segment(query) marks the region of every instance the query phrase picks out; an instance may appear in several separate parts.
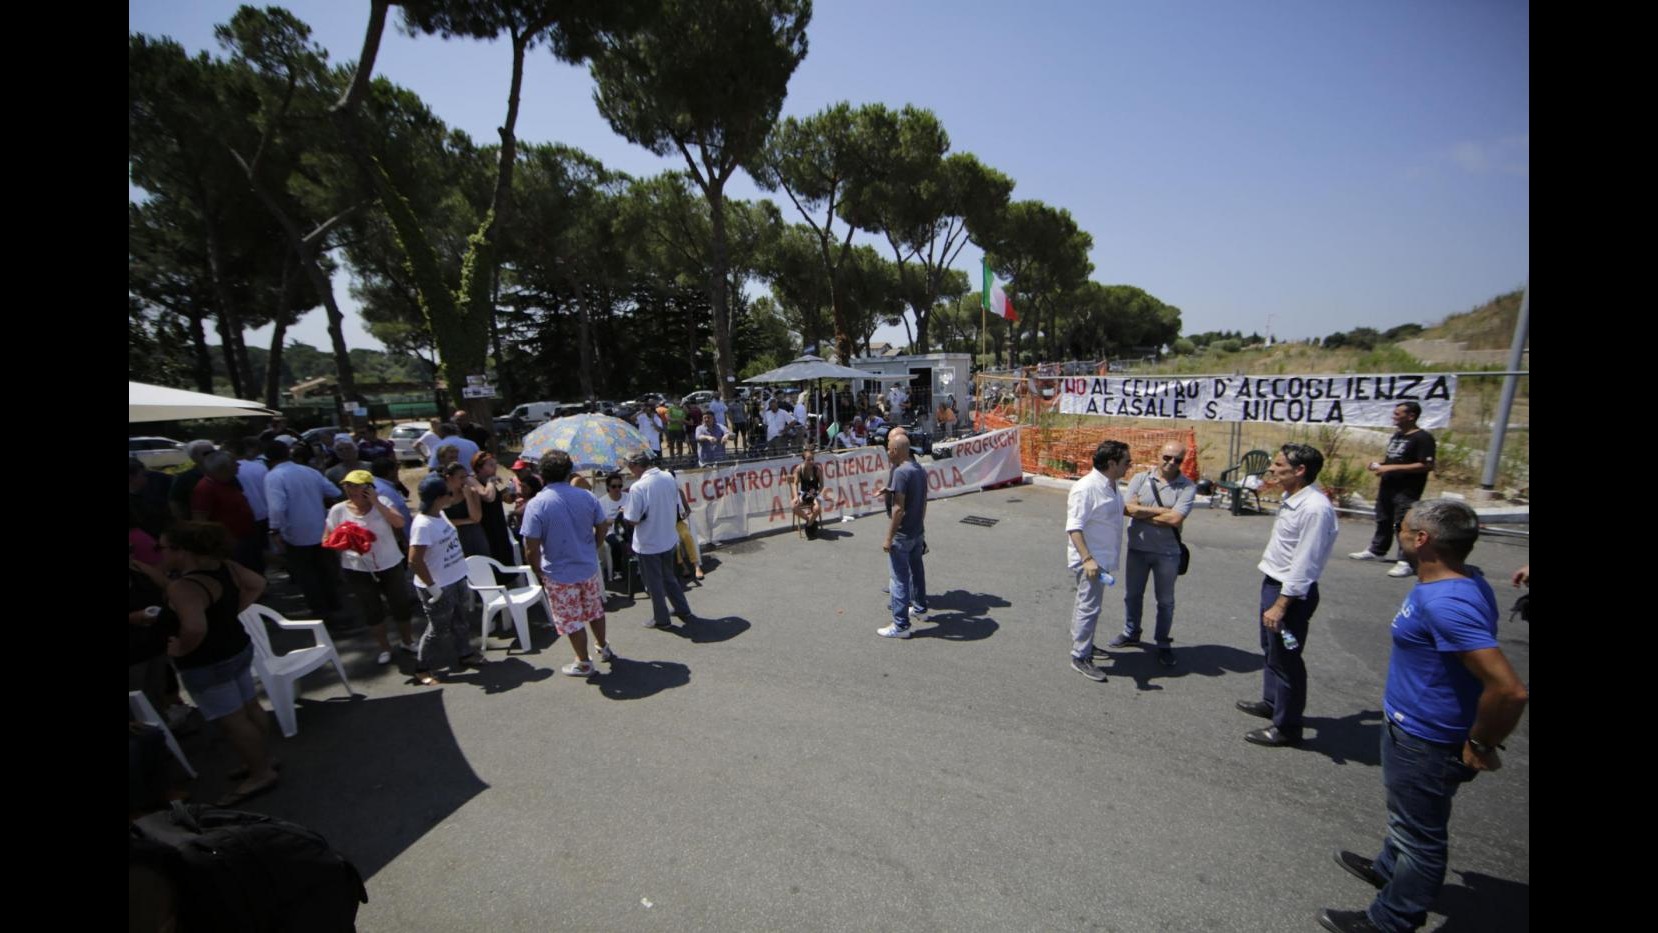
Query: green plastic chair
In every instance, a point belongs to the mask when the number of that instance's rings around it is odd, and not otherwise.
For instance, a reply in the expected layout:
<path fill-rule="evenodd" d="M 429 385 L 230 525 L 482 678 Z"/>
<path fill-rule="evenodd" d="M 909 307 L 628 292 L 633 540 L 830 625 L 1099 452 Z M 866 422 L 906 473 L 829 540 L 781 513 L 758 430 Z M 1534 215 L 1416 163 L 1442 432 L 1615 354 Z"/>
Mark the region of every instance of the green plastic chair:
<path fill-rule="evenodd" d="M 1214 484 L 1216 489 L 1227 491 L 1231 497 L 1231 515 L 1241 515 L 1242 497 L 1246 493 L 1255 497 L 1255 510 L 1259 512 L 1263 511 L 1257 490 L 1246 486 L 1245 481 L 1251 476 L 1262 477 L 1271 465 L 1272 457 L 1268 452 L 1258 449 L 1247 452 L 1237 464 L 1223 472 L 1219 480 Z"/>

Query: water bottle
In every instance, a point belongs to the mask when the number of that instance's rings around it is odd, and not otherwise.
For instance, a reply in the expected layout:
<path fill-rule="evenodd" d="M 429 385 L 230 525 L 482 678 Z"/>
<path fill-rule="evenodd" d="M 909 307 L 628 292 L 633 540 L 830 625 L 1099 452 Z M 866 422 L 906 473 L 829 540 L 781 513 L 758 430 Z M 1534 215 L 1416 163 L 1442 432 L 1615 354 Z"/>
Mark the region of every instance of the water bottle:
<path fill-rule="evenodd" d="M 1281 639 L 1286 649 L 1293 651 L 1299 649 L 1299 641 L 1288 628 L 1281 628 Z"/>
<path fill-rule="evenodd" d="M 1103 570 L 1100 571 L 1100 577 L 1106 587 L 1114 586 L 1116 581 L 1113 575 Z"/>

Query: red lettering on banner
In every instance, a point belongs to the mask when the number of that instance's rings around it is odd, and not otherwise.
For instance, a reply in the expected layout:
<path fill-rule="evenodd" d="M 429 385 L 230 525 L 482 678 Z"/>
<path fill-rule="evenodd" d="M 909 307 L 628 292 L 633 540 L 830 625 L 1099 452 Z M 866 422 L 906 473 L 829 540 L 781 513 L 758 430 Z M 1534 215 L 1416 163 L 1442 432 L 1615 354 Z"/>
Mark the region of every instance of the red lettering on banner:
<path fill-rule="evenodd" d="M 965 480 L 959 468 L 952 467 L 950 471 L 951 475 L 951 480 L 949 485 L 954 486 L 960 486 L 964 484 Z"/>
<path fill-rule="evenodd" d="M 774 524 L 788 519 L 789 512 L 780 497 L 774 495 L 768 521 Z"/>

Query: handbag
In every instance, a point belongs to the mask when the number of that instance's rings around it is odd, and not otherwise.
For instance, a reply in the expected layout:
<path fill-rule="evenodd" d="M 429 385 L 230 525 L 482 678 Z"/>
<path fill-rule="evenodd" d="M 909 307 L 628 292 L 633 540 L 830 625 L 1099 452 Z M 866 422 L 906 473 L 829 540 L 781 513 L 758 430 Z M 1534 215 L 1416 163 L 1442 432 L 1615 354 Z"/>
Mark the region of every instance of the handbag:
<path fill-rule="evenodd" d="M 1180 558 L 1177 575 L 1186 575 L 1188 571 L 1190 562 L 1190 551 L 1181 539 L 1181 532 L 1179 526 L 1172 529 L 1176 538 L 1180 553 Z M 1154 497 L 1159 507 L 1167 508 L 1161 501 L 1159 490 L 1155 479 L 1149 479 Z"/>

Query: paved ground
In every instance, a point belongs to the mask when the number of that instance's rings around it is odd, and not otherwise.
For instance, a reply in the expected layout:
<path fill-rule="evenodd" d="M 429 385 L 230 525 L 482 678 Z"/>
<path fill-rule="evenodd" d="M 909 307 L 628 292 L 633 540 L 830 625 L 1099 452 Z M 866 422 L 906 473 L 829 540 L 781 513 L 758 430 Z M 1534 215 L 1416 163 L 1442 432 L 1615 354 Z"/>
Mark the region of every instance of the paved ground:
<path fill-rule="evenodd" d="M 1149 650 L 1119 653 L 1103 686 L 1067 668 L 1071 583 L 1063 568 L 1063 492 L 1026 485 L 931 504 L 928 574 L 935 619 L 907 643 L 878 638 L 886 601 L 879 518 L 834 525 L 824 541 L 777 535 L 713 550 L 706 584 L 688 595 L 705 622 L 674 634 L 644 629 L 649 606 L 628 603 L 610 615 L 613 643 L 626 660 L 588 682 L 555 673 L 571 653 L 542 632 L 528 655 L 492 639 L 489 668 L 433 690 L 415 686 L 403 668 L 375 668 L 366 634 L 343 638 L 356 698 L 325 672 L 307 678 L 296 738 L 279 741 L 285 784 L 253 806 L 319 829 L 363 869 L 371 899 L 358 918 L 364 932 L 447 928 L 673 930 L 1314 930 L 1322 906 L 1362 908 L 1370 890 L 1330 862 L 1339 846 L 1372 854 L 1386 826 L 1377 750 L 1390 618 L 1411 581 L 1386 578 L 1386 565 L 1345 560 L 1369 539 L 1369 522 L 1345 521 L 1309 641 L 1309 739 L 1301 750 L 1266 750 L 1241 741 L 1258 722 L 1232 710 L 1235 699 L 1259 697 L 1256 564 L 1272 519 L 1199 510 L 1187 526 L 1193 571 L 1180 582 L 1176 669 L 1160 669 Z M 1529 724 L 1523 720 L 1499 773 L 1482 776 L 1458 796 L 1448 884 L 1429 929 L 1518 931 L 1529 928 Z M 1508 601 L 1507 574 L 1529 559 L 1526 542 L 1491 538 L 1474 551 Z M 232 755 L 202 732 L 187 747 L 205 771 L 197 796 L 213 800 Z M 1523 678 L 1529 678 L 1529 629 L 1503 620 L 1503 646 Z M 999 520 L 989 528 L 960 523 L 970 514 Z"/>

